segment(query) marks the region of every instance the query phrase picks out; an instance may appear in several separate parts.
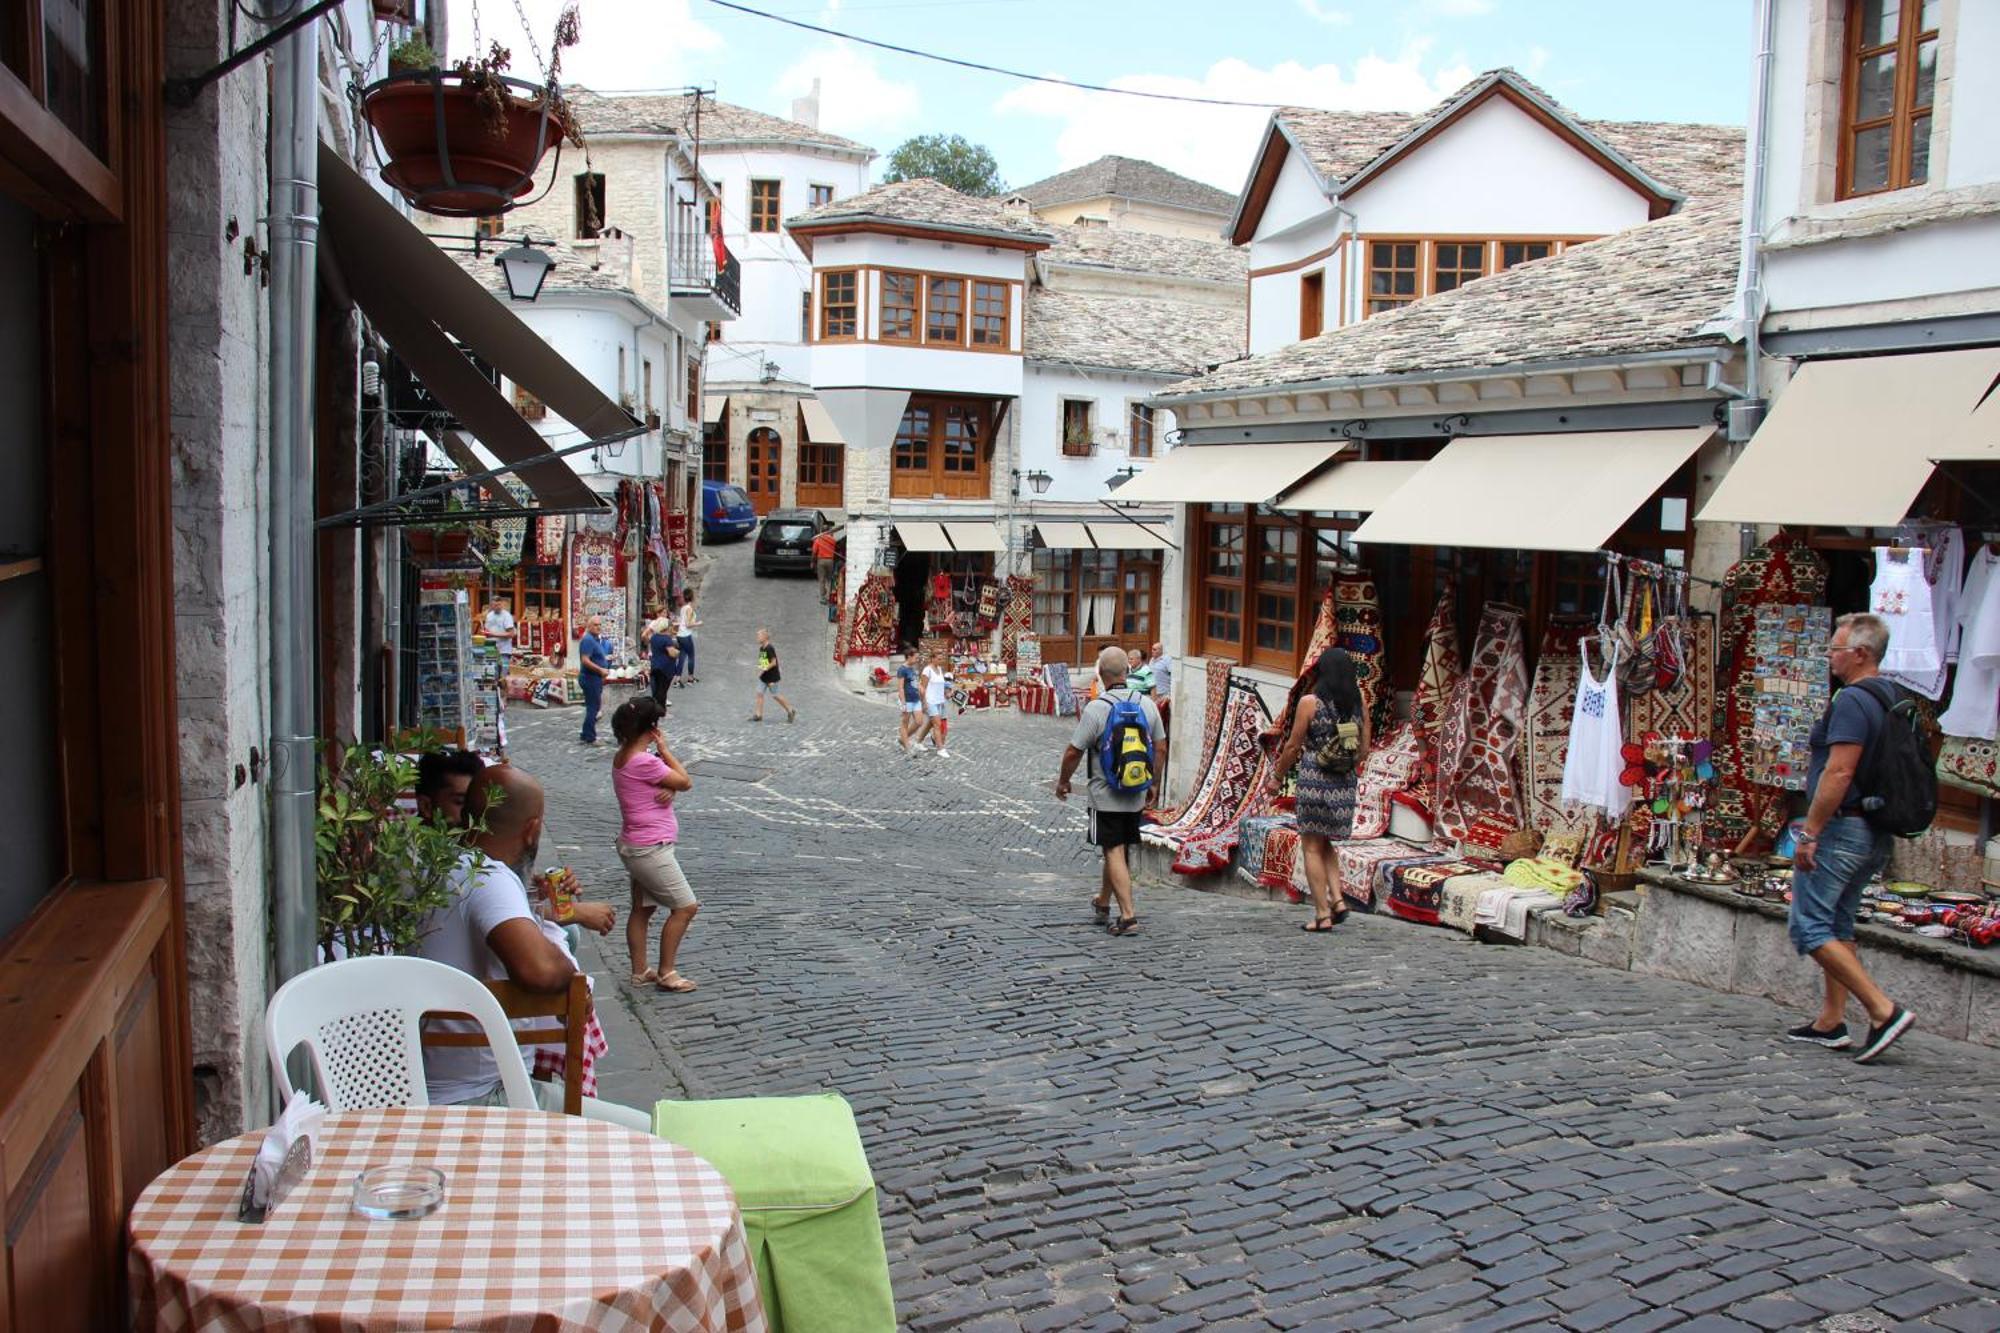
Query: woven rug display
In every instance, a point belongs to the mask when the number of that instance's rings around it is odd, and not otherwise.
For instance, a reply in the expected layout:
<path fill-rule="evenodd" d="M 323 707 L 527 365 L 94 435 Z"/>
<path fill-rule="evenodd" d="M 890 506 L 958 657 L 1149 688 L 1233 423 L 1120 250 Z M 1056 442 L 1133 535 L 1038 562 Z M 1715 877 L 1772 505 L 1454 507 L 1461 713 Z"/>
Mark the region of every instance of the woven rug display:
<path fill-rule="evenodd" d="M 1774 838 L 1782 825 L 1787 805 L 1785 792 L 1749 780 L 1747 765 L 1758 691 L 1752 661 L 1756 608 L 1762 604 L 1823 604 L 1829 575 L 1823 559 L 1783 530 L 1729 569 L 1724 577 L 1715 653 L 1715 703 L 1711 733 L 1718 788 L 1704 818 L 1704 838 L 1714 846 L 1734 847 L 1753 826 Z"/>
<path fill-rule="evenodd" d="M 1715 711 L 1716 619 L 1704 614 L 1696 617 L 1683 636 L 1688 660 L 1673 688 L 1657 689 L 1633 698 L 1621 694 L 1621 705 L 1626 712 L 1626 736 L 1633 739 L 1650 731 L 1665 735 L 1709 736 Z"/>
<path fill-rule="evenodd" d="M 1224 718 L 1231 674 L 1231 664 L 1223 658 L 1206 658 L 1206 694 L 1202 743 L 1199 753 L 1205 764 L 1213 756 Z"/>
<path fill-rule="evenodd" d="M 1313 688 L 1317 661 L 1320 654 L 1336 641 L 1336 616 L 1332 593 L 1331 589 L 1323 599 L 1306 652 L 1302 659 L 1302 668 L 1289 692 L 1277 721 L 1275 749 L 1280 748 L 1289 737 L 1299 701 Z"/>
<path fill-rule="evenodd" d="M 1029 630 L 1032 618 L 1034 583 L 1030 577 L 1014 575 L 1006 579 L 1008 599 L 1001 619 L 1001 658 L 1011 666 L 1017 661 L 1019 637 Z"/>
<path fill-rule="evenodd" d="M 1256 689 L 1245 685 L 1232 688 L 1226 702 L 1224 720 L 1213 758 L 1187 808 L 1170 824 L 1144 826 L 1142 836 L 1148 843 L 1173 849 L 1177 853 L 1173 868 L 1177 873 L 1195 875 L 1226 868 L 1237 843 L 1239 822 L 1259 801 L 1261 787 L 1270 757 L 1259 740 L 1269 715 Z"/>
<path fill-rule="evenodd" d="M 845 661 L 847 657 L 887 656 L 895 652 L 896 608 L 892 575 L 884 572 L 866 575 L 843 620 L 844 645 L 838 660 Z"/>
<path fill-rule="evenodd" d="M 1377 592 L 1372 576 L 1363 570 L 1344 572 L 1337 577 L 1334 590 L 1335 641 L 1353 657 L 1363 701 L 1369 711 L 1372 729 L 1377 735 L 1388 730 L 1393 693 L 1384 680 L 1382 624 Z"/>
<path fill-rule="evenodd" d="M 1358 840 L 1381 837 L 1387 833 L 1391 795 L 1413 789 L 1424 764 L 1424 745 L 1411 724 L 1402 724 L 1380 739 L 1364 761 L 1357 779 L 1356 803 L 1351 838 Z"/>
<path fill-rule="evenodd" d="M 1254 885 L 1259 884 L 1267 863 L 1267 847 L 1273 834 L 1296 821 L 1290 815 L 1270 815 L 1247 818 L 1240 821 L 1238 850 L 1236 860 L 1236 872 L 1239 877 Z"/>
<path fill-rule="evenodd" d="M 1439 746 L 1436 815 L 1439 832 L 1455 839 L 1481 815 L 1490 814 L 1521 824 L 1522 802 L 1515 770 L 1529 685 L 1523 640 L 1523 612 L 1516 606 L 1490 602 L 1482 612 L 1469 667 L 1454 691 Z"/>
<path fill-rule="evenodd" d="M 1455 875 L 1445 881 L 1441 888 L 1438 924 L 1470 934 L 1475 932 L 1477 905 L 1482 894 L 1495 888 L 1510 887 L 1500 874 L 1490 870 L 1476 869 L 1469 872 Z"/>
<path fill-rule="evenodd" d="M 1457 643 L 1456 595 L 1452 585 L 1445 584 L 1426 631 L 1424 657 L 1412 705 L 1412 719 L 1422 744 L 1422 765 L 1414 791 L 1429 805 L 1435 807 L 1435 775 L 1438 741 L 1453 690 L 1461 674 Z"/>
<path fill-rule="evenodd" d="M 1591 621 L 1552 619 L 1544 632 L 1527 704 L 1524 762 L 1528 825 L 1545 833 L 1587 833 L 1600 814 L 1588 806 L 1564 810 L 1561 793 L 1570 729 L 1581 675 L 1580 642 L 1596 633 Z"/>
<path fill-rule="evenodd" d="M 1266 842 L 1262 871 L 1257 882 L 1263 887 L 1286 891 L 1294 902 L 1302 900 L 1304 883 L 1300 853 L 1300 839 L 1295 823 L 1272 830 Z"/>
<path fill-rule="evenodd" d="M 1402 839 L 1383 838 L 1379 839 L 1333 843 L 1338 889 L 1349 900 L 1371 910 L 1375 899 L 1375 869 L 1382 864 L 1410 860 L 1425 851 Z"/>
<path fill-rule="evenodd" d="M 1386 865 L 1378 872 L 1387 881 L 1384 902 L 1391 913 L 1404 919 L 1431 925 L 1440 925 L 1443 886 L 1451 878 L 1483 872 L 1478 865 L 1446 855 L 1398 865 Z"/>
<path fill-rule="evenodd" d="M 1078 714 L 1079 705 L 1071 680 L 1067 665 L 1060 663 L 1045 664 L 1043 670 L 1045 680 L 1054 692 L 1056 716 L 1074 716 Z"/>

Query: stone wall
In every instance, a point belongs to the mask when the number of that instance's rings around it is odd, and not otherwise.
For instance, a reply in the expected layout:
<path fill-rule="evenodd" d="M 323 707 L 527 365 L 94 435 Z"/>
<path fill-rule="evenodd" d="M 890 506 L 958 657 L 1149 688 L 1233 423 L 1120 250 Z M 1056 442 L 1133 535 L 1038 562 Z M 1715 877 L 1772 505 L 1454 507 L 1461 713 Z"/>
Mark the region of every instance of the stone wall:
<path fill-rule="evenodd" d="M 268 993 L 267 694 L 269 643 L 265 604 L 269 564 L 264 480 L 268 475 L 268 303 L 261 258 L 267 247 L 267 82 L 261 63 L 217 82 L 190 108 L 168 113 L 168 252 L 174 505 L 176 623 L 187 937 L 197 1116 L 203 1141 L 231 1135 L 265 1118 L 268 1083 L 260 1021 Z M 172 69 L 200 68 L 217 62 L 232 44 L 229 0 L 170 7 L 167 61 Z"/>

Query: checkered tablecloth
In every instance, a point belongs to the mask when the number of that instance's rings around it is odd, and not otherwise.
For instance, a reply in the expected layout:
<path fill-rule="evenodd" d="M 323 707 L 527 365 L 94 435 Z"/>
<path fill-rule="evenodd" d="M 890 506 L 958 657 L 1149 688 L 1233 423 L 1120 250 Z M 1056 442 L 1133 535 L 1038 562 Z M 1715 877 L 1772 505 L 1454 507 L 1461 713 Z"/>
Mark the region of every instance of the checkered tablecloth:
<path fill-rule="evenodd" d="M 261 1136 L 253 1133 L 203 1150 L 170 1169 L 145 1190 L 130 1218 L 134 1328 L 170 1330 L 275 1330 L 444 1328 L 545 1333 L 608 1329 L 623 1333 L 760 1333 L 766 1327 L 739 1211 L 729 1187 L 712 1167 L 681 1147 L 613 1125 L 574 1117 L 495 1109 L 434 1107 L 357 1111 L 329 1115 L 316 1162 L 308 1175 L 261 1226 L 235 1221 L 242 1183 Z M 353 1177 L 367 1167 L 403 1163 L 435 1166 L 448 1177 L 446 1202 L 435 1214 L 417 1221 L 371 1221 L 350 1210 Z"/>

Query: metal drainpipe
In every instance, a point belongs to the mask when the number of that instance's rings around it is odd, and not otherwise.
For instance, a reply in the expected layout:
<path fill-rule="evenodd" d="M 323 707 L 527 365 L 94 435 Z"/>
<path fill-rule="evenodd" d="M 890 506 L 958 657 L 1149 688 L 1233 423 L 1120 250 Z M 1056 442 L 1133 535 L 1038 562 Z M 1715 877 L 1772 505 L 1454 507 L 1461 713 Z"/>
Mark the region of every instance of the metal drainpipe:
<path fill-rule="evenodd" d="M 1758 0 L 1756 16 L 1758 39 L 1747 140 L 1746 182 L 1742 228 L 1737 309 L 1744 333 L 1745 365 L 1742 411 L 1755 413 L 1761 396 L 1761 321 L 1764 310 L 1761 252 L 1768 167 L 1769 111 L 1771 92 L 1776 0 Z M 1746 524 L 1740 527 L 1740 549 L 1746 556 L 1755 543 L 1755 526 Z M 1732 467 L 1748 442 L 1733 441 L 1730 451 Z"/>
<path fill-rule="evenodd" d="M 318 26 L 306 27 L 275 48 L 272 94 L 269 237 L 272 257 L 270 385 L 271 443 L 270 558 L 271 724 L 273 765 L 271 789 L 272 928 L 278 983 L 313 966 L 316 916 L 314 833 L 316 764 L 313 715 L 314 627 L 313 429 L 317 203 Z M 270 0 L 274 19 L 287 5 Z"/>

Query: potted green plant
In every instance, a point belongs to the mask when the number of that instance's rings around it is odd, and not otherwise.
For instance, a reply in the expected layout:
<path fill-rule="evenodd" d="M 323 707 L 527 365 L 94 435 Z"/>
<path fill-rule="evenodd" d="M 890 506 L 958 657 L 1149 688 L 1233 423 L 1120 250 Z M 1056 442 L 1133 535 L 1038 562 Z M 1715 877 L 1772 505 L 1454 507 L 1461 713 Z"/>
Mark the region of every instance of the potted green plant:
<path fill-rule="evenodd" d="M 409 524 L 403 529 L 406 548 L 412 559 L 430 566 L 462 563 L 471 549 L 474 525 L 466 518 L 441 518 L 434 521 Z M 465 509 L 465 503 L 458 491 L 454 490 L 444 496 L 437 510 L 442 514 L 461 514 Z M 429 498 L 436 505 L 436 496 Z"/>
<path fill-rule="evenodd" d="M 573 3 L 560 16 L 546 81 L 540 85 L 508 75 L 512 52 L 493 41 L 484 54 L 458 61 L 448 69 L 417 33 L 390 50 L 388 76 L 362 90 L 362 110 L 383 147 L 383 178 L 417 207 L 435 214 L 458 217 L 489 216 L 506 211 L 533 189 L 543 155 L 566 140 L 583 145 L 578 123 L 559 86 L 561 51 L 578 41 L 578 14 Z"/>
<path fill-rule="evenodd" d="M 410 953 L 421 939 L 429 916 L 452 901 L 451 876 L 468 848 L 464 829 L 448 825 L 439 817 L 417 818 L 398 804 L 415 785 L 417 766 L 412 754 L 436 747 L 437 737 L 419 733 L 395 748 L 329 741 L 322 749 L 319 765 L 316 829 L 317 935 L 322 957 Z"/>

